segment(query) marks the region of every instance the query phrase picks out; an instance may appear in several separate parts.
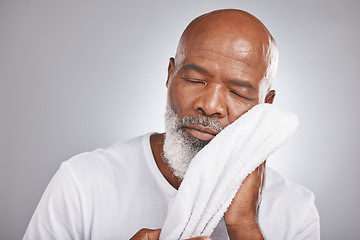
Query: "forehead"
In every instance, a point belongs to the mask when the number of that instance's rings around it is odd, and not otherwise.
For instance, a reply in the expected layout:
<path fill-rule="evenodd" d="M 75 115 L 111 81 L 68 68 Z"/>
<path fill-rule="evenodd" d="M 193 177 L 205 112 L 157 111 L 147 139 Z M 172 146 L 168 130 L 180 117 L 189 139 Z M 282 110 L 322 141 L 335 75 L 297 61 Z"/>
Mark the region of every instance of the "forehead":
<path fill-rule="evenodd" d="M 241 38 L 201 37 L 203 38 L 193 38 L 185 43 L 180 53 L 181 57 L 180 56 L 181 65 L 183 66 L 187 64 L 194 64 L 199 65 L 214 74 L 220 73 L 225 78 L 240 78 L 244 80 L 252 81 L 257 84 L 264 76 L 266 69 L 265 63 L 263 58 L 263 54 L 259 47 L 253 43 L 245 39 Z"/>

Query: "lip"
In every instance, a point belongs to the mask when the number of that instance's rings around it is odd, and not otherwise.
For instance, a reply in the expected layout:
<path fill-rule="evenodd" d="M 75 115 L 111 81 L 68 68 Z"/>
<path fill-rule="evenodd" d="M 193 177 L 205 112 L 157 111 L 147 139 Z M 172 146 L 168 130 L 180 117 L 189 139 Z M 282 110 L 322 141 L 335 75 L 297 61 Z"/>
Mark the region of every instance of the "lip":
<path fill-rule="evenodd" d="M 192 136 L 200 140 L 205 141 L 209 141 L 213 139 L 219 132 L 211 128 L 202 126 L 200 125 L 189 125 L 185 126 L 185 131 Z"/>

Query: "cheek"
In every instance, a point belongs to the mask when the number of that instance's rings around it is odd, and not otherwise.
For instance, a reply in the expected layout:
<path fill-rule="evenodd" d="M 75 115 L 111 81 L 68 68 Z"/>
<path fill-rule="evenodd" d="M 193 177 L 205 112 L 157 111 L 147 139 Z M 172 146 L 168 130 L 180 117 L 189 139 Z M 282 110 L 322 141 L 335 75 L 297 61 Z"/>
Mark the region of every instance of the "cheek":
<path fill-rule="evenodd" d="M 169 85 L 168 91 L 168 95 L 169 101 L 173 109 L 177 114 L 182 115 L 186 112 L 190 110 L 192 105 L 191 103 L 193 94 L 183 85 L 180 83 L 173 82 L 173 83 Z"/>
<path fill-rule="evenodd" d="M 247 101 L 241 102 L 233 101 L 229 101 L 228 114 L 229 122 L 231 123 L 233 122 L 240 117 L 249 110 L 257 104 L 258 103 L 254 101 L 254 102 Z"/>

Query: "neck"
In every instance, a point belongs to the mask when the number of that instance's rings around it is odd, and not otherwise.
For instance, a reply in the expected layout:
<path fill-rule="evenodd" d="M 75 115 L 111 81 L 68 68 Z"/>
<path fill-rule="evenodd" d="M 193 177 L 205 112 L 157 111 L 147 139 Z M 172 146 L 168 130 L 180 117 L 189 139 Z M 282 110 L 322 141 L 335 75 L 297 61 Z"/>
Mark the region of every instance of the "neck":
<path fill-rule="evenodd" d="M 181 183 L 181 180 L 173 175 L 173 172 L 166 162 L 164 161 L 162 156 L 163 154 L 163 147 L 164 143 L 165 133 L 160 134 L 156 133 L 157 134 L 153 134 L 150 138 L 150 143 L 153 155 L 158 168 L 167 181 L 175 188 L 178 189 Z"/>

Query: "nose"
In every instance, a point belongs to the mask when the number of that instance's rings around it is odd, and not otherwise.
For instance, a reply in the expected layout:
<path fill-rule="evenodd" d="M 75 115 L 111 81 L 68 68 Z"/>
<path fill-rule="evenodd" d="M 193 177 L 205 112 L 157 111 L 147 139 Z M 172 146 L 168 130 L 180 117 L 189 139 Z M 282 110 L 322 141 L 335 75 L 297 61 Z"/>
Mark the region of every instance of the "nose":
<path fill-rule="evenodd" d="M 226 97 L 224 91 L 220 85 L 213 85 L 209 84 L 204 87 L 204 89 L 200 90 L 199 94 L 195 100 L 194 105 L 194 110 L 198 112 L 207 116 L 222 118 L 226 116 L 227 112 L 226 101 Z"/>

